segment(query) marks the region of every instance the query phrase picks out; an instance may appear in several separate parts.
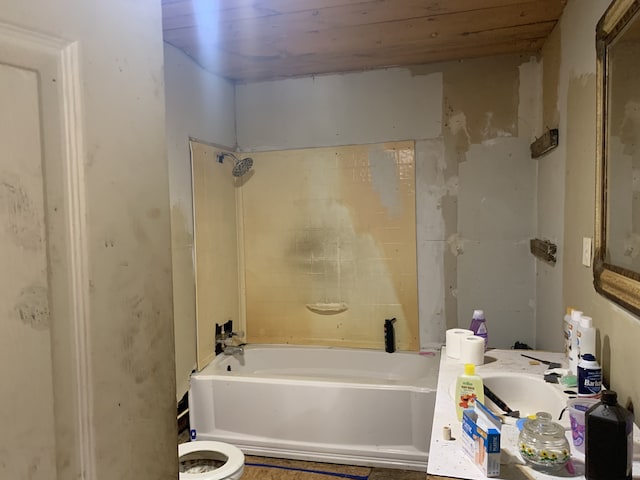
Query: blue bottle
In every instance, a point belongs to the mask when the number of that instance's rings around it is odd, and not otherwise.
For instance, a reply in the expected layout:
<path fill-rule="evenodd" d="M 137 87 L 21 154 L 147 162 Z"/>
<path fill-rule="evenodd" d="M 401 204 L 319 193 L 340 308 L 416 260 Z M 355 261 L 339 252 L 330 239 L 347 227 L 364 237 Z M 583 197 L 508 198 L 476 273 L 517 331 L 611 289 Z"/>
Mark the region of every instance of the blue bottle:
<path fill-rule="evenodd" d="M 484 314 L 483 310 L 474 310 L 470 326 L 470 330 L 474 332 L 474 335 L 484 338 L 485 348 L 486 352 L 488 345 L 488 331 Z"/>

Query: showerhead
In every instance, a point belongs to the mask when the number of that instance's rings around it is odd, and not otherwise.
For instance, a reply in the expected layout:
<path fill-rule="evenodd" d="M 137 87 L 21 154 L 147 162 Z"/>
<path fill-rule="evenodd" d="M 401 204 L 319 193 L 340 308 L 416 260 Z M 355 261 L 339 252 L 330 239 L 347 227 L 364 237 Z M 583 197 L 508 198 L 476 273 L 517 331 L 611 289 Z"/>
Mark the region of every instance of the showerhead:
<path fill-rule="evenodd" d="M 227 152 L 223 152 L 218 154 L 218 162 L 222 163 L 225 156 L 228 156 L 234 159 L 235 163 L 232 170 L 232 175 L 235 177 L 241 177 L 248 173 L 252 167 L 253 163 L 253 159 L 249 157 L 246 157 L 240 160 L 233 153 Z"/>
<path fill-rule="evenodd" d="M 232 170 L 232 175 L 235 177 L 241 177 L 245 175 L 252 167 L 253 163 L 253 159 L 249 157 L 246 157 L 241 160 L 237 160 Z"/>

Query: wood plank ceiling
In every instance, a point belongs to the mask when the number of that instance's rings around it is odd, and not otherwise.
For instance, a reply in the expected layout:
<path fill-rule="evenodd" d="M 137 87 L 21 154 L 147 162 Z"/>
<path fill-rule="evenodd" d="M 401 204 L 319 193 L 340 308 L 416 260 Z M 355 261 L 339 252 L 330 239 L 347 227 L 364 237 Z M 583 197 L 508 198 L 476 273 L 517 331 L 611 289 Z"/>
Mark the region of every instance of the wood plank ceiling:
<path fill-rule="evenodd" d="M 165 41 L 183 51 L 206 70 L 235 81 L 246 82 L 287 77 L 374 69 L 395 66 L 406 66 L 476 57 L 515 53 L 533 53 L 539 51 L 562 13 L 566 0 L 257 0 L 162 0 L 164 37 Z"/>

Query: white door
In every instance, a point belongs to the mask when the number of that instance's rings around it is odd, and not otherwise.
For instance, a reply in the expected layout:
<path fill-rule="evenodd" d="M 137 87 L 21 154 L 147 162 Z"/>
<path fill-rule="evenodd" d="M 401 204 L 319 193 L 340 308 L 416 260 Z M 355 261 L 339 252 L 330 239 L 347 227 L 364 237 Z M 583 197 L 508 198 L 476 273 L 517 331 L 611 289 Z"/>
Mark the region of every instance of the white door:
<path fill-rule="evenodd" d="M 0 451 L 0 478 L 50 478 L 49 473 L 55 471 L 55 435 L 54 430 L 50 314 L 49 310 L 42 159 L 40 148 L 38 77 L 36 72 L 5 64 L 0 64 L 0 155 L 0 255 L 2 267 L 0 277 L 0 302 L 4 310 L 0 342 L 0 376 L 3 386 L 2 405 L 0 409 L 0 421 L 3 427 Z M 15 418 L 24 419 L 15 423 Z"/>
<path fill-rule="evenodd" d="M 83 342 L 85 317 L 82 307 L 87 296 L 82 287 L 86 282 L 83 264 L 84 232 L 81 211 L 82 201 L 78 151 L 80 131 L 77 127 L 79 84 L 74 63 L 75 45 L 7 24 L 0 24 L 0 307 L 2 311 L 0 326 L 0 426 L 0 479 L 33 479 L 78 478 L 80 469 L 91 477 L 93 443 L 90 429 L 87 425 L 89 403 L 84 399 L 86 354 Z"/>

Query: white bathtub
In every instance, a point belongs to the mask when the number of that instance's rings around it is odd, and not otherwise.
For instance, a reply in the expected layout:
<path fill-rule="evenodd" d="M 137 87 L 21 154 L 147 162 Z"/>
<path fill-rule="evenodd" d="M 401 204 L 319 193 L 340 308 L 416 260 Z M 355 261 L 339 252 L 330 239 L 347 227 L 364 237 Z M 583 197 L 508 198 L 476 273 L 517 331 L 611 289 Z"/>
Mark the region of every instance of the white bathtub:
<path fill-rule="evenodd" d="M 202 371 L 193 375 L 189 394 L 191 434 L 196 440 L 213 440 L 227 442 L 239 447 L 247 454 L 346 464 L 409 469 L 426 471 L 432 419 L 435 402 L 439 355 L 399 352 L 390 354 L 380 351 L 326 347 L 306 347 L 281 345 L 247 345 L 243 356 L 236 357 L 220 355 Z"/>

